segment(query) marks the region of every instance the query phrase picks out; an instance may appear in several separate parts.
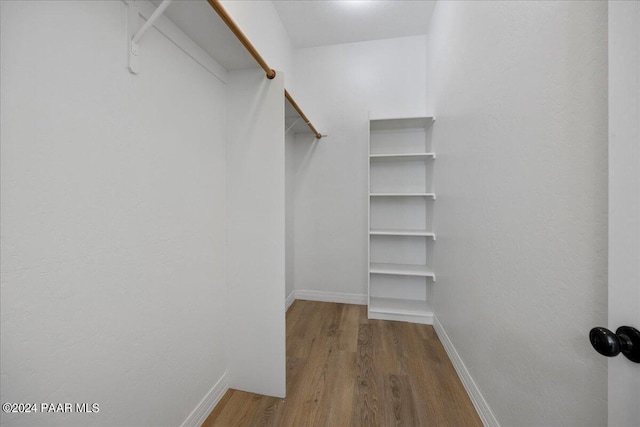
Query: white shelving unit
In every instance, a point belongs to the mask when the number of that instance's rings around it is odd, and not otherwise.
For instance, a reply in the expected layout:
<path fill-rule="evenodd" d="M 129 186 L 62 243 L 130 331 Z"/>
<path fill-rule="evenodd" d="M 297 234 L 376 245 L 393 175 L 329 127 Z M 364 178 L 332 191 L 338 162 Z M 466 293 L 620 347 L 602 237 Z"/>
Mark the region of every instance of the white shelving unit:
<path fill-rule="evenodd" d="M 369 158 L 373 161 L 374 160 L 394 160 L 417 159 L 435 159 L 436 157 L 435 153 L 432 152 L 428 153 L 413 153 L 391 154 L 370 154 Z"/>
<path fill-rule="evenodd" d="M 416 300 L 391 298 L 375 297 L 370 297 L 369 318 L 376 319 L 388 320 L 409 321 L 415 323 L 425 323 L 425 312 L 429 312 L 429 309 L 424 302 Z"/>
<path fill-rule="evenodd" d="M 379 274 L 399 275 L 410 276 L 418 276 L 435 278 L 433 271 L 425 265 L 398 264 L 386 263 L 370 263 L 370 273 Z"/>
<path fill-rule="evenodd" d="M 370 197 L 399 197 L 397 196 L 406 197 L 423 197 L 432 198 L 434 201 L 436 197 L 435 193 L 411 193 L 396 192 L 392 193 L 370 193 Z"/>
<path fill-rule="evenodd" d="M 433 324 L 433 313 L 430 306 L 430 291 L 436 279 L 432 266 L 432 254 L 436 235 L 432 228 L 433 205 L 436 199 L 432 181 L 434 160 L 436 155 L 431 146 L 430 130 L 434 119 L 430 117 L 411 117 L 413 118 L 370 119 L 369 148 L 369 227 L 368 250 L 369 259 L 368 284 L 368 318 L 404 321 L 428 324 Z"/>
<path fill-rule="evenodd" d="M 430 237 L 435 240 L 435 233 L 426 230 L 420 229 L 370 229 L 369 235 L 376 235 L 399 236 L 421 236 Z"/>

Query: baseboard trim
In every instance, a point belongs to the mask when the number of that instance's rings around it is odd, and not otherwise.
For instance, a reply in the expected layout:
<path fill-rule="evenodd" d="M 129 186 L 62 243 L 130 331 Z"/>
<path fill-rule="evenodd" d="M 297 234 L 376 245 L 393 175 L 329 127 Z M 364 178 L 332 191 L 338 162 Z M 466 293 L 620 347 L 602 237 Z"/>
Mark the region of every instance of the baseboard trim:
<path fill-rule="evenodd" d="M 181 427 L 200 427 L 224 395 L 229 389 L 229 382 L 226 370 L 213 387 L 205 396 L 187 418 L 182 424 Z"/>
<path fill-rule="evenodd" d="M 354 294 L 334 292 L 330 292 L 307 290 L 295 290 L 295 299 L 315 301 L 328 302 L 362 305 L 367 305 L 367 296 L 362 294 Z"/>
<path fill-rule="evenodd" d="M 295 290 L 294 290 L 286 297 L 285 304 L 285 311 L 289 311 L 288 310 L 295 300 Z"/>
<path fill-rule="evenodd" d="M 479 389 L 443 327 L 436 316 L 434 314 L 433 322 L 433 326 L 451 361 L 473 404 L 485 427 L 500 427 L 498 422 L 490 407 L 482 395 Z"/>
<path fill-rule="evenodd" d="M 433 315 L 416 315 L 396 313 L 381 312 L 377 312 L 369 310 L 368 313 L 368 318 L 371 319 L 386 320 L 407 322 L 414 323 L 430 325 L 434 324 L 433 323 Z"/>

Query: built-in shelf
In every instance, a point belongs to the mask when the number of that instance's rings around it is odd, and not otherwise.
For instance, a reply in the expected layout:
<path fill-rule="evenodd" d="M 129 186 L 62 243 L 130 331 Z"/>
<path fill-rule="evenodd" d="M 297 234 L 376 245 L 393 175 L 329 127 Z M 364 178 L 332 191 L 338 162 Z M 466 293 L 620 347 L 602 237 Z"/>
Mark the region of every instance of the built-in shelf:
<path fill-rule="evenodd" d="M 417 129 L 424 129 L 430 126 L 436 118 L 430 117 L 415 117 L 413 118 L 378 119 L 370 118 L 370 131 L 378 131 L 401 130 L 416 128 Z"/>
<path fill-rule="evenodd" d="M 415 315 L 430 314 L 431 311 L 425 301 L 390 298 L 372 297 L 370 299 L 370 311 L 376 312 L 387 313 L 391 312 L 399 314 Z"/>
<path fill-rule="evenodd" d="M 379 263 L 370 263 L 370 267 L 369 272 L 373 274 L 386 274 L 395 275 L 412 276 L 431 277 L 435 282 L 435 274 L 431 269 L 424 265 L 401 264 Z"/>
<path fill-rule="evenodd" d="M 370 297 L 369 306 L 369 317 L 374 319 L 379 318 L 381 319 L 413 321 L 413 322 L 431 324 L 433 320 L 433 313 L 426 301 L 390 298 Z"/>
<path fill-rule="evenodd" d="M 430 237 L 434 239 L 436 238 L 435 233 L 426 230 L 416 229 L 371 229 L 369 233 L 371 235 L 394 236 L 423 236 Z"/>
<path fill-rule="evenodd" d="M 406 117 L 396 118 L 369 119 L 368 170 L 369 176 L 368 223 L 370 236 L 367 240 L 369 262 L 368 277 L 368 318 L 428 324 L 432 324 L 434 316 L 429 303 L 432 297 L 432 289 L 436 278 L 432 266 L 436 235 L 433 231 L 433 212 L 436 196 L 433 185 L 433 173 L 436 156 L 431 143 L 433 117 Z"/>
<path fill-rule="evenodd" d="M 404 192 L 394 192 L 392 193 L 370 193 L 370 197 L 421 197 L 432 198 L 433 200 L 437 199 L 435 193 L 417 192 L 406 193 Z"/>
<path fill-rule="evenodd" d="M 370 154 L 370 160 L 385 160 L 387 159 L 392 160 L 394 159 L 399 160 L 409 160 L 416 159 L 414 160 L 431 159 L 436 159 L 436 154 L 432 152 L 429 153 L 403 153 L 381 154 Z"/>

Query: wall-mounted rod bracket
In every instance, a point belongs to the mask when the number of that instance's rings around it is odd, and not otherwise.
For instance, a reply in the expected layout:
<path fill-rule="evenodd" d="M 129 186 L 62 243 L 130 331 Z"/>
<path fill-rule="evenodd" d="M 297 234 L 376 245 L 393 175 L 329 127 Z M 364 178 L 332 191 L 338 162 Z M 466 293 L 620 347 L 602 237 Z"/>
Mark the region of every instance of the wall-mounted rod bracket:
<path fill-rule="evenodd" d="M 138 30 L 138 18 L 139 14 L 136 1 L 128 1 L 128 38 L 129 44 L 128 48 L 129 60 L 129 69 L 132 74 L 137 74 L 139 70 L 139 63 L 138 59 L 139 49 L 139 41 L 144 34 L 164 12 L 173 0 L 164 0 L 142 26 Z M 132 36 L 134 32 L 136 33 Z"/>
<path fill-rule="evenodd" d="M 301 118 L 297 118 L 285 131 L 285 133 L 288 133 L 296 124 Z"/>
<path fill-rule="evenodd" d="M 320 139 L 324 136 L 318 132 L 293 98 L 285 88 L 285 97 L 290 103 L 293 107 L 298 113 L 305 123 L 310 129 L 317 139 Z"/>

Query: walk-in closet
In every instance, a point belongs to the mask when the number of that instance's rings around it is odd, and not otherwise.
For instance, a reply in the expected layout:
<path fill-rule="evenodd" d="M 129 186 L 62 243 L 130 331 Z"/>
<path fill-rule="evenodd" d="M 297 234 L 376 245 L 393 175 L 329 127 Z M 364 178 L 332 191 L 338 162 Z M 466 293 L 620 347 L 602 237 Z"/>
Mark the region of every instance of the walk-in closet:
<path fill-rule="evenodd" d="M 2 427 L 28 427 L 432 426 L 634 426 L 640 425 L 638 258 L 640 100 L 640 1 L 629 1 L 261 0 L 0 0 L 0 391 Z"/>

